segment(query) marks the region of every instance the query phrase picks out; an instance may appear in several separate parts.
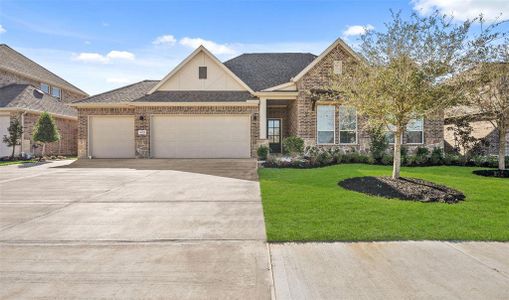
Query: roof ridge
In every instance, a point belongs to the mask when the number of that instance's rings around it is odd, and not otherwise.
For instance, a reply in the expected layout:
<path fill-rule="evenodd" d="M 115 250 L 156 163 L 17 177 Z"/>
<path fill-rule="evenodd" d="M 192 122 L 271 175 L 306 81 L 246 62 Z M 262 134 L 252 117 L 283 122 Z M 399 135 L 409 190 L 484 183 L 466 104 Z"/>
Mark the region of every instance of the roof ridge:
<path fill-rule="evenodd" d="M 75 89 L 80 92 L 84 94 L 84 95 L 88 95 L 88 94 L 79 88 L 69 82 L 60 76 L 49 70 L 40 64 L 29 58 L 23 54 L 4 43 L 5 44 L 0 44 L 0 46 L 3 46 L 9 49 L 32 63 L 33 63 L 40 67 L 44 70 L 53 75 L 57 77 Z"/>

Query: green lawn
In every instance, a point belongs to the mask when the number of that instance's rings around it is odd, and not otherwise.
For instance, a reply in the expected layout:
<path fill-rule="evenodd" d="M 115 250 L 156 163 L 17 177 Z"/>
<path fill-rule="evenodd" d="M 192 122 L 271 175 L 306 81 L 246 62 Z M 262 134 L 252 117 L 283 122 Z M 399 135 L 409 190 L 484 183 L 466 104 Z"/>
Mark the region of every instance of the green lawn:
<path fill-rule="evenodd" d="M 385 240 L 486 240 L 509 241 L 509 179 L 478 177 L 470 172 L 477 168 L 463 167 L 426 167 L 402 168 L 402 176 L 420 178 L 453 187 L 463 192 L 466 196 L 466 200 L 458 204 L 424 203 L 382 198 L 345 190 L 337 185 L 338 181 L 350 177 L 374 175 L 390 175 L 391 167 L 359 164 L 345 164 L 315 169 L 260 169 L 259 171 L 268 241 L 362 241 Z"/>
<path fill-rule="evenodd" d="M 14 165 L 28 163 L 35 162 L 35 160 L 19 160 L 15 161 L 0 161 L 0 168 L 1 166 Z"/>

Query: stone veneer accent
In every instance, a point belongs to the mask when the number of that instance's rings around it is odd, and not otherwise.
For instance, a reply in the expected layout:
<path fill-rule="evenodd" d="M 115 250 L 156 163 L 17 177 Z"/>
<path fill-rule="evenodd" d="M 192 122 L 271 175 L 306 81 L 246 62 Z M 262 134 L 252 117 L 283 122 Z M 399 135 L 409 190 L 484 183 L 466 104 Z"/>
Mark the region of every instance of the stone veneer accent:
<path fill-rule="evenodd" d="M 57 126 L 61 138 L 60 141 L 46 144 L 45 155 L 52 155 L 75 156 L 77 155 L 77 146 L 76 139 L 77 141 L 78 124 L 77 120 L 73 119 L 63 118 L 53 116 Z M 26 147 L 22 149 L 24 153 L 29 153 L 39 155 L 42 153 L 42 146 L 40 147 L 34 148 L 35 143 L 32 137 L 35 125 L 40 115 L 35 113 L 26 113 L 23 117 L 23 146 Z M 12 119 L 17 117 L 21 120 L 22 112 L 13 112 L 10 114 Z"/>
<path fill-rule="evenodd" d="M 312 108 L 313 104 L 310 91 L 313 89 L 323 89 L 330 85 L 332 76 L 333 62 L 337 60 L 347 61 L 348 53 L 339 45 L 334 49 L 297 82 L 297 89 L 299 91 L 296 102 L 288 105 L 289 129 L 290 134 L 296 134 L 304 139 L 306 145 L 316 145 L 316 108 Z M 424 142 L 423 146 L 430 148 L 439 147 L 443 148 L 443 114 L 441 113 L 425 119 L 424 124 Z M 367 118 L 360 116 L 358 118 L 358 145 L 339 145 L 339 123 L 338 112 L 336 108 L 336 145 L 346 149 L 353 148 L 362 151 L 369 151 L 369 145 L 370 139 L 367 130 Z M 411 151 L 420 145 L 405 145 Z"/>
<path fill-rule="evenodd" d="M 88 156 L 88 146 L 87 142 L 88 132 L 88 117 L 95 115 L 135 115 L 135 126 L 133 134 L 135 135 L 135 154 L 137 158 L 150 158 L 150 121 L 151 115 L 157 114 L 170 115 L 180 115 L 184 114 L 195 115 L 226 114 L 247 114 L 251 115 L 251 156 L 256 158 L 256 151 L 259 141 L 258 107 L 254 106 L 158 106 L 156 107 L 150 106 L 138 107 L 114 108 L 78 108 L 78 158 L 84 158 Z M 148 135 L 142 136 L 136 135 L 138 130 L 146 130 Z M 142 115 L 144 120 L 139 120 Z"/>
<path fill-rule="evenodd" d="M 24 77 L 4 70 L 0 70 L 0 88 L 7 85 L 16 83 L 17 84 L 30 84 L 38 88 L 39 88 L 42 81 L 36 81 L 32 79 Z M 61 88 L 61 101 L 67 103 L 73 102 L 73 101 L 85 98 L 87 95 L 82 95 L 66 89 Z"/>

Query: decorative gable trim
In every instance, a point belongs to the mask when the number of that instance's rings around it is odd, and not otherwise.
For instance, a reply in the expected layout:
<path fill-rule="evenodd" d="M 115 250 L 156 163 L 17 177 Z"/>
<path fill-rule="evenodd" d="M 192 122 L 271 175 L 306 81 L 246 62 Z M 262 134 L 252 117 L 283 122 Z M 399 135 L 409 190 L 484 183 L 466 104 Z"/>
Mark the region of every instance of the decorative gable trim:
<path fill-rule="evenodd" d="M 162 86 L 171 78 L 190 61 L 197 55 L 202 52 L 208 56 L 216 63 L 232 78 L 253 95 L 254 91 L 237 76 L 230 70 L 216 57 L 208 50 L 202 45 L 201 45 L 195 50 L 169 73 L 156 85 L 147 93 L 151 94 L 156 91 Z"/>
<path fill-rule="evenodd" d="M 351 56 L 360 61 L 364 60 L 349 46 L 340 38 L 339 38 L 332 44 L 314 60 L 305 68 L 298 74 L 293 78 L 291 80 L 292 82 L 296 82 L 298 81 L 305 75 L 325 57 L 334 49 L 338 46 L 342 47 L 345 51 L 351 55 Z"/>

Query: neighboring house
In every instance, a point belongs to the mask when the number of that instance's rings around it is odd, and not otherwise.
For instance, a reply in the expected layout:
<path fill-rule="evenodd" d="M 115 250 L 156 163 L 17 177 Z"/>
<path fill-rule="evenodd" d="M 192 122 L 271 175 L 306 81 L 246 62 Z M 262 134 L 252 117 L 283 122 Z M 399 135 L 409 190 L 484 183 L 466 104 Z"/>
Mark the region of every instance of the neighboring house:
<path fill-rule="evenodd" d="M 451 129 L 455 127 L 456 120 L 461 119 L 466 119 L 472 128 L 472 137 L 486 142 L 482 150 L 487 154 L 494 155 L 498 155 L 499 143 L 499 136 L 498 132 L 490 120 L 490 118 L 483 114 L 477 109 L 470 107 L 462 106 L 458 106 L 445 110 L 444 129 L 444 138 L 446 147 L 452 150 L 457 147 L 453 131 Z M 505 141 L 506 155 L 509 155 L 509 124 L 506 125 Z M 463 153 L 464 153 L 464 149 L 456 149 Z"/>
<path fill-rule="evenodd" d="M 4 44 L 0 44 L 0 138 L 7 134 L 7 129 L 12 118 L 19 118 L 22 123 L 24 130 L 21 145 L 17 146 L 17 154 L 23 153 L 40 154 L 40 149 L 36 148 L 32 138 L 33 128 L 41 112 L 46 111 L 54 117 L 61 136 L 61 141 L 46 145 L 46 153 L 60 155 L 77 155 L 77 111 L 66 103 L 87 97 L 87 94 L 43 67 Z M 0 157 L 9 156 L 13 149 L 0 141 Z"/>
<path fill-rule="evenodd" d="M 78 109 L 79 128 L 78 157 L 107 158 L 254 158 L 259 145 L 268 144 L 273 152 L 280 152 L 282 139 L 291 135 L 302 137 L 307 145 L 318 145 L 322 147 L 338 146 L 347 149 L 368 150 L 370 140 L 365 127 L 366 119 L 357 116 L 355 109 L 336 105 L 326 101 L 321 101 L 314 92 L 326 88 L 334 74 L 341 76 L 342 64 L 349 57 L 357 57 L 356 53 L 339 38 L 319 56 L 307 53 L 270 53 L 244 54 L 222 63 L 202 45 L 160 81 L 147 80 L 75 102 L 71 104 Z M 414 121 L 404 141 L 413 146 L 443 147 L 443 115 L 432 118 Z"/>

